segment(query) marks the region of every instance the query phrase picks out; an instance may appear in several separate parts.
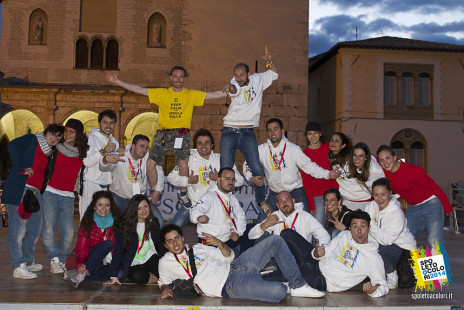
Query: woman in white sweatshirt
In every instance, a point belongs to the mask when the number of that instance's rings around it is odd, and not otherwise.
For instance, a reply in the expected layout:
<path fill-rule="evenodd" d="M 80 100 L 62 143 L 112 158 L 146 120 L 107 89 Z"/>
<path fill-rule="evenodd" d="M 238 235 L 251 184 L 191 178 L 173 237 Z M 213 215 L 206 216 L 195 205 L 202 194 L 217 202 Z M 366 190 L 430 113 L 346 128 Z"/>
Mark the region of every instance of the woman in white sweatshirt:
<path fill-rule="evenodd" d="M 387 284 L 391 290 L 397 287 L 398 276 L 395 269 L 399 261 L 403 249 L 407 250 L 416 249 L 416 241 L 407 227 L 407 221 L 396 197 L 392 197 L 392 193 L 389 179 L 385 178 L 380 178 L 374 182 L 372 187 L 374 200 L 366 206 L 366 211 L 371 217 L 371 227 L 370 234 L 379 244 L 379 252 L 384 262 L 384 266 L 387 277 Z"/>

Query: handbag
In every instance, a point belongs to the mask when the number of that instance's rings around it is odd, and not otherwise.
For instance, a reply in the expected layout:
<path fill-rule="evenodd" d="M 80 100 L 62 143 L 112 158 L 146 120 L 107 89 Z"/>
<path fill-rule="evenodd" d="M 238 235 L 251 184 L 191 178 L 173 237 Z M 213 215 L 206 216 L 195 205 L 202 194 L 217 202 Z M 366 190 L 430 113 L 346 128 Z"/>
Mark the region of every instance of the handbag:
<path fill-rule="evenodd" d="M 197 291 L 194 283 L 194 279 L 197 273 L 193 252 L 193 248 L 190 248 L 188 252 L 189 258 L 189 262 L 193 276 L 187 280 L 183 279 L 177 279 L 172 282 L 168 286 L 173 292 L 174 298 L 195 298 L 201 296 Z"/>
<path fill-rule="evenodd" d="M 398 279 L 398 287 L 400 288 L 404 288 L 408 289 L 413 287 L 414 286 L 415 286 L 417 281 L 412 268 L 411 267 L 411 255 L 409 250 L 402 249 L 402 253 L 399 260 L 397 267 Z"/>

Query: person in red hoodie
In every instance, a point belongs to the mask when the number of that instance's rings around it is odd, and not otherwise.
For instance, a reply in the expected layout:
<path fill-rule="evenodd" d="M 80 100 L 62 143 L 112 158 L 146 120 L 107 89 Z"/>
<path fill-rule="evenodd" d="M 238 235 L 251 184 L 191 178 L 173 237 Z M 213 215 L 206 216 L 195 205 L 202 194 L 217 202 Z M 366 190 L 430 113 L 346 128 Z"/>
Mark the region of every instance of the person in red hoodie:
<path fill-rule="evenodd" d="M 43 194 L 44 206 L 44 225 L 42 233 L 43 241 L 50 260 L 51 270 L 52 273 L 64 273 L 64 263 L 70 254 L 74 231 L 73 215 L 74 213 L 74 190 L 77 178 L 88 149 L 89 149 L 87 137 L 84 133 L 84 126 L 78 119 L 69 119 L 65 125 L 64 138 L 64 142 L 57 145 L 57 152 L 56 157 L 51 158 L 47 167 L 46 176 L 46 186 Z M 58 229 L 60 241 L 58 243 L 56 239 L 56 225 Z"/>
<path fill-rule="evenodd" d="M 399 161 L 394 150 L 389 146 L 385 145 L 381 145 L 377 151 L 379 162 L 385 173 L 385 177 L 389 178 L 391 183 L 391 188 L 395 193 L 400 195 L 408 204 L 408 208 L 405 215 L 407 220 L 408 228 L 411 232 L 416 240 L 420 232 L 425 227 L 428 233 L 427 242 L 430 248 L 435 247 L 437 242 L 442 244 L 444 240 L 443 234 L 444 220 L 444 213 L 448 214 L 453 210 L 447 196 L 443 191 L 431 177 L 427 175 L 422 167 Z"/>
<path fill-rule="evenodd" d="M 114 247 L 114 233 L 113 224 L 119 217 L 119 211 L 111 192 L 107 191 L 98 191 L 93 194 L 91 203 L 86 210 L 81 220 L 76 247 L 76 273 L 70 279 L 74 288 L 77 288 L 84 279 L 102 281 L 109 278 L 110 268 L 110 264 Z"/>
<path fill-rule="evenodd" d="M 325 212 L 324 195 L 325 191 L 331 188 L 339 188 L 338 184 L 336 180 L 317 179 L 306 173 L 300 170 L 301 172 L 303 183 L 307 197 L 309 209 L 312 215 L 323 225 L 325 224 Z M 308 147 L 303 151 L 311 160 L 324 169 L 331 170 L 331 167 L 328 155 L 330 151 L 329 143 L 322 143 L 321 138 L 322 134 L 321 125 L 316 122 L 308 122 L 306 126 L 306 136 L 309 143 Z"/>
<path fill-rule="evenodd" d="M 11 141 L 8 145 L 8 150 L 13 166 L 8 172 L 3 190 L 2 201 L 6 206 L 9 218 L 8 237 L 8 249 L 10 256 L 13 269 L 13 277 L 23 279 L 32 279 L 37 278 L 36 272 L 42 270 L 42 265 L 34 263 L 34 259 L 35 245 L 42 229 L 43 217 L 43 203 L 42 196 L 40 192 L 44 181 L 44 173 L 50 156 L 56 152 L 55 145 L 57 145 L 62 137 L 64 128 L 57 124 L 50 124 L 43 133 L 38 131 L 36 134 L 26 134 Z M 36 213 L 29 213 L 24 211 L 24 195 L 30 190 L 36 197 L 41 208 Z"/>

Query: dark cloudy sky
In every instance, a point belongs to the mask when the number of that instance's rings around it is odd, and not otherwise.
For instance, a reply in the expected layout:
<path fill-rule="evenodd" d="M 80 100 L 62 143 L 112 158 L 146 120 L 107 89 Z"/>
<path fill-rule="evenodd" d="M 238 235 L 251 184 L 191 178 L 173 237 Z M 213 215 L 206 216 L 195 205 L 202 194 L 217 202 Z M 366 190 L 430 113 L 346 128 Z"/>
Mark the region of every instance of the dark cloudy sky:
<path fill-rule="evenodd" d="M 382 36 L 392 36 L 422 40 L 464 45 L 464 0 L 309 0 L 309 57 L 325 52 L 338 42 L 343 41 L 356 41 L 356 25 L 359 40 Z"/>

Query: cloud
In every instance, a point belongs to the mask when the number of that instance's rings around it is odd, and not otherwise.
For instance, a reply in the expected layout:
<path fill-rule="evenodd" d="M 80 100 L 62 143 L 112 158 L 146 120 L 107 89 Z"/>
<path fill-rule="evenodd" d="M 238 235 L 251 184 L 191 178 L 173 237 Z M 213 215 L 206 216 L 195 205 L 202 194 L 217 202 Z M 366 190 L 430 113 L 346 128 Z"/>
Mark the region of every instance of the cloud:
<path fill-rule="evenodd" d="M 440 24 L 434 22 L 417 24 L 409 27 L 407 29 L 413 33 L 426 33 L 435 34 L 451 32 L 462 32 L 464 29 L 464 20 L 460 20 L 462 21 L 457 21 L 440 25 Z"/>
<path fill-rule="evenodd" d="M 309 34 L 309 39 L 308 43 L 309 47 L 309 57 L 315 56 L 315 55 L 323 53 L 327 51 L 338 42 L 336 39 L 328 37 L 326 34 L 318 33 L 320 34 Z"/>
<path fill-rule="evenodd" d="M 366 0 L 326 0 L 320 3 L 335 5 L 339 10 L 345 11 L 359 7 L 365 9 L 374 8 L 380 12 L 386 13 L 415 12 L 428 15 L 429 14 L 435 14 L 455 9 L 461 10 L 463 6 L 462 0 L 443 0 L 439 1 L 435 0 L 382 0 L 378 1 Z"/>
<path fill-rule="evenodd" d="M 363 15 L 358 16 L 340 15 L 335 15 L 333 16 L 325 17 L 318 19 L 315 23 L 320 25 L 320 32 L 337 39 L 339 41 L 355 39 L 355 27 L 357 26 L 358 28 L 365 27 L 366 23 L 360 19 L 366 17 Z"/>

